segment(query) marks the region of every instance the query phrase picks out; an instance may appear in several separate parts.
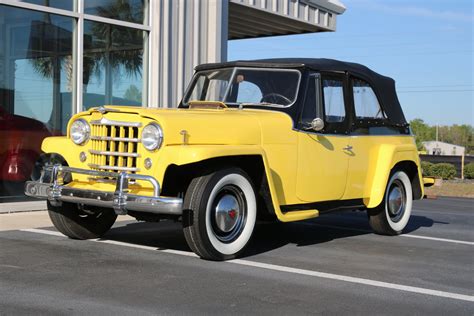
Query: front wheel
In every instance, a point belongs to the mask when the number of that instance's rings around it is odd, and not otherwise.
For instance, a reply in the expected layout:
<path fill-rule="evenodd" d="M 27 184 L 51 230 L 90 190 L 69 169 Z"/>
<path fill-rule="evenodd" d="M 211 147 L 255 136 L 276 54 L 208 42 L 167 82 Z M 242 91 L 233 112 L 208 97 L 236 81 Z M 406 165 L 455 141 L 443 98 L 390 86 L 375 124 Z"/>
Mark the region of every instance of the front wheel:
<path fill-rule="evenodd" d="M 376 233 L 386 235 L 399 235 L 408 223 L 411 213 L 413 199 L 411 182 L 407 174 L 403 171 L 397 171 L 392 174 L 387 185 L 383 201 L 378 207 L 368 210 L 370 227 L 371 226 Z"/>
<path fill-rule="evenodd" d="M 255 227 L 257 207 L 255 192 L 250 179 L 243 170 L 236 168 L 229 168 L 194 178 L 188 188 L 184 199 L 183 228 L 186 240 L 191 249 L 202 258 L 210 260 L 226 260 L 235 258 L 244 248 L 248 243 Z"/>
<path fill-rule="evenodd" d="M 50 218 L 56 229 L 63 234 L 73 239 L 95 239 L 103 236 L 111 227 L 115 222 L 117 216 L 112 209 L 102 209 L 93 212 L 81 209 L 77 204 L 63 202 L 61 206 L 52 206 L 48 200 L 48 210 Z"/>

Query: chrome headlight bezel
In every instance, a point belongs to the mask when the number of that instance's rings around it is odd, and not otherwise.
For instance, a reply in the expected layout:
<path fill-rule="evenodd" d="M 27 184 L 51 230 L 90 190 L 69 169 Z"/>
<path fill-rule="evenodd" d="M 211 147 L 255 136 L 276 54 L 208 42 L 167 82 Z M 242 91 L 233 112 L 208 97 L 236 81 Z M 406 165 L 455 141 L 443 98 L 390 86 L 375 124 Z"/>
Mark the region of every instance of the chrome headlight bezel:
<path fill-rule="evenodd" d="M 160 148 L 163 142 L 163 131 L 161 127 L 158 123 L 153 122 L 145 126 L 142 130 L 141 136 L 141 140 L 143 147 L 149 151 L 154 151 Z"/>
<path fill-rule="evenodd" d="M 76 145 L 84 145 L 90 138 L 91 129 L 89 124 L 86 120 L 82 119 L 76 119 L 70 126 L 69 132 L 70 138 Z"/>

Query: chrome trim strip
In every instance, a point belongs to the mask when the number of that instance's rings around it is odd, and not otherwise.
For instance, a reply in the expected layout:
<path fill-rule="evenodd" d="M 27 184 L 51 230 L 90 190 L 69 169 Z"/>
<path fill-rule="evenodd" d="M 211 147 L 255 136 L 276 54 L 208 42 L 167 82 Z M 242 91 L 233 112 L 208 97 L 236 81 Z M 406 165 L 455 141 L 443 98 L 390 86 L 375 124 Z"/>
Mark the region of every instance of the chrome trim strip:
<path fill-rule="evenodd" d="M 140 171 L 140 169 L 135 167 L 125 167 L 115 166 L 103 165 L 93 164 L 91 163 L 87 165 L 89 166 L 89 167 L 97 169 L 110 170 L 127 171 L 131 171 L 136 172 Z"/>
<path fill-rule="evenodd" d="M 104 117 L 99 120 L 94 120 L 90 121 L 90 124 L 93 125 L 99 125 L 116 126 L 135 127 L 141 127 L 142 125 L 142 123 L 138 122 L 127 122 L 110 120 Z"/>
<path fill-rule="evenodd" d="M 136 143 L 141 142 L 141 139 L 137 138 L 126 138 L 118 137 L 100 136 L 92 136 L 89 138 L 93 140 L 106 141 L 113 141 L 130 142 L 134 142 Z"/>
<path fill-rule="evenodd" d="M 137 153 L 119 152 L 104 151 L 94 150 L 90 149 L 89 152 L 92 154 L 110 156 L 131 157 L 133 157 L 137 158 L 141 156 Z"/>

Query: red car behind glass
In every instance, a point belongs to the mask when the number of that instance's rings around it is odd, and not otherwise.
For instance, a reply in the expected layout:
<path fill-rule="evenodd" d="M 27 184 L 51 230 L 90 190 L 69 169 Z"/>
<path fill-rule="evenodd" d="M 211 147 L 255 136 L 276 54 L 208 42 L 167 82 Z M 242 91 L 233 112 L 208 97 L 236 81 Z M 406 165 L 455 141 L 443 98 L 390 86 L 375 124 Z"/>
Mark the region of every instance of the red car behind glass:
<path fill-rule="evenodd" d="M 40 147 L 43 139 L 50 136 L 59 135 L 60 133 L 49 130 L 45 124 L 37 120 L 17 115 L 10 114 L 0 107 L 0 182 L 23 182 L 30 179 L 35 165 L 42 152 Z"/>

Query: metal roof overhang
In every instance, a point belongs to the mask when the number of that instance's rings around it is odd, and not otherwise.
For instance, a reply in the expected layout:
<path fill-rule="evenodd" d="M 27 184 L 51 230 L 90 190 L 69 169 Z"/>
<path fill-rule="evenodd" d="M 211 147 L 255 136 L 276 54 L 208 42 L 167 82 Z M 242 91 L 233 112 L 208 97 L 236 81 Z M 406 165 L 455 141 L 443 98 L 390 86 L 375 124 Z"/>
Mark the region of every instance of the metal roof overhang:
<path fill-rule="evenodd" d="M 336 27 L 336 16 L 344 12 L 345 8 L 341 3 L 336 0 L 281 0 L 277 1 L 263 0 L 230 0 L 228 14 L 228 39 L 241 39 L 280 35 L 284 35 L 308 33 L 334 31 Z"/>

